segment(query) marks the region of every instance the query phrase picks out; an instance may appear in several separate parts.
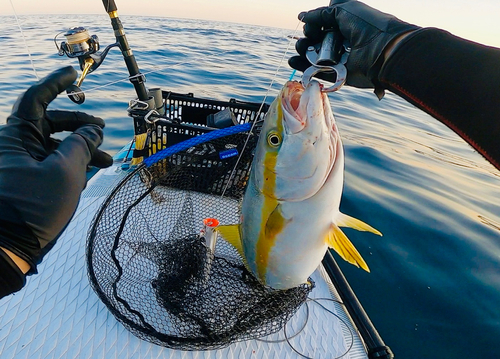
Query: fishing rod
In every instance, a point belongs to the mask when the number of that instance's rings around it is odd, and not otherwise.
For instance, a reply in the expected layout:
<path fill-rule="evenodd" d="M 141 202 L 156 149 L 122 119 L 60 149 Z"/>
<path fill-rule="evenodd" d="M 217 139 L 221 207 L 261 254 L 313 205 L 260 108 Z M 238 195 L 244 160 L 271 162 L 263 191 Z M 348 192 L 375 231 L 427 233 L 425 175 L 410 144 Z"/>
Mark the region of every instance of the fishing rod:
<path fill-rule="evenodd" d="M 110 18 L 117 42 L 121 50 L 128 70 L 130 75 L 130 80 L 134 87 L 139 101 L 144 101 L 146 102 L 150 99 L 144 83 L 146 78 L 141 74 L 133 53 L 129 45 L 121 22 L 118 16 L 116 4 L 114 0 L 102 0 L 104 7 Z"/>
<path fill-rule="evenodd" d="M 133 165 L 142 160 L 143 152 L 147 150 L 148 134 L 151 130 L 151 121 L 147 119 L 152 115 L 164 115 L 164 103 L 161 89 L 157 88 L 148 90 L 145 85 L 146 80 L 145 75 L 141 73 L 125 34 L 124 28 L 118 15 L 116 4 L 114 0 L 102 0 L 105 10 L 108 14 L 114 31 L 116 42 L 106 47 L 102 52 L 98 52 L 100 47 L 99 40 L 95 34 L 91 36 L 85 27 L 76 27 L 69 29 L 64 35 L 67 41 L 58 46 L 57 42 L 57 35 L 54 40 L 61 56 L 65 55 L 71 58 L 78 58 L 82 73 L 76 83 L 67 88 L 66 93 L 73 102 L 81 105 L 85 100 L 85 95 L 80 87 L 86 76 L 97 69 L 103 62 L 110 49 L 117 46 L 121 51 L 130 76 L 128 78 L 134 87 L 137 97 L 130 102 L 128 111 L 134 122 L 134 144 L 135 142 Z"/>
<path fill-rule="evenodd" d="M 332 282 L 347 309 L 365 344 L 368 351 L 368 359 L 393 359 L 394 355 L 391 350 L 384 342 L 362 306 L 330 251 L 329 249 L 323 259 L 322 263 Z"/>
<path fill-rule="evenodd" d="M 102 64 L 110 49 L 117 46 L 121 51 L 130 76 L 129 77 L 130 81 L 133 85 L 139 102 L 144 103 L 144 109 L 154 108 L 154 99 L 148 92 L 145 85 L 145 76 L 141 73 L 126 37 L 124 29 L 118 15 L 115 0 L 102 0 L 104 7 L 110 18 L 116 39 L 116 43 L 107 46 L 103 51 L 99 53 L 100 45 L 98 37 L 95 35 L 90 36 L 87 29 L 83 27 L 76 27 L 69 29 L 64 35 L 67 41 L 58 46 L 56 41 L 57 35 L 55 40 L 60 56 L 66 55 L 71 58 L 78 58 L 82 72 L 76 83 L 70 86 L 67 90 L 68 97 L 74 102 L 81 105 L 85 100 L 85 93 L 79 88 L 87 75 L 95 70 Z"/>

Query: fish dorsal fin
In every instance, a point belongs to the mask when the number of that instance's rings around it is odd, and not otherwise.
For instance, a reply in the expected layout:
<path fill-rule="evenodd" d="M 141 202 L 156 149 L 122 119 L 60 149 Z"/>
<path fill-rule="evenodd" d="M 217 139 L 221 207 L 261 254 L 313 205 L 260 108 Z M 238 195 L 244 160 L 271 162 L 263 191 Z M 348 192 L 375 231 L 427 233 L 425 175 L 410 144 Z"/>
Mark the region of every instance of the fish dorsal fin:
<path fill-rule="evenodd" d="M 352 264 L 363 269 L 368 272 L 370 271 L 366 263 L 354 246 L 347 237 L 342 231 L 336 224 L 332 223 L 328 234 L 326 240 L 327 245 L 335 250 L 343 259 Z"/>
<path fill-rule="evenodd" d="M 234 225 L 221 225 L 217 227 L 217 231 L 218 231 L 222 238 L 232 245 L 238 252 L 242 258 L 245 258 L 243 249 L 242 244 L 240 227 L 239 223 Z"/>
<path fill-rule="evenodd" d="M 339 213 L 335 221 L 336 224 L 340 227 L 347 227 L 355 229 L 359 231 L 365 231 L 373 233 L 377 235 L 382 236 L 382 233 L 369 225 L 353 217 L 343 214 L 344 213 Z"/>

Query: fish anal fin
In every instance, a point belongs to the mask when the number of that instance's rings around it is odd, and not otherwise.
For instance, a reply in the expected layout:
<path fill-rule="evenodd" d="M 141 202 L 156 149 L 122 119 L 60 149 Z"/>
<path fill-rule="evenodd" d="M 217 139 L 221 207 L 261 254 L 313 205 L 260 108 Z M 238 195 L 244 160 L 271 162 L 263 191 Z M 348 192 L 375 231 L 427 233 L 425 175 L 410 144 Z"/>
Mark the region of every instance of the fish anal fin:
<path fill-rule="evenodd" d="M 234 225 L 220 225 L 216 228 L 222 238 L 232 245 L 238 252 L 242 258 L 245 258 L 241 238 L 241 232 L 239 223 Z"/>
<path fill-rule="evenodd" d="M 363 269 L 368 272 L 370 272 L 368 266 L 357 250 L 348 238 L 337 225 L 332 223 L 328 235 L 327 233 L 326 242 L 329 247 L 334 249 L 344 260 L 354 265 Z"/>
<path fill-rule="evenodd" d="M 335 223 L 340 227 L 347 227 L 355 229 L 359 231 L 364 231 L 373 233 L 377 235 L 382 236 L 382 233 L 364 222 L 360 220 L 342 213 L 339 213 L 337 217 L 336 218 Z"/>

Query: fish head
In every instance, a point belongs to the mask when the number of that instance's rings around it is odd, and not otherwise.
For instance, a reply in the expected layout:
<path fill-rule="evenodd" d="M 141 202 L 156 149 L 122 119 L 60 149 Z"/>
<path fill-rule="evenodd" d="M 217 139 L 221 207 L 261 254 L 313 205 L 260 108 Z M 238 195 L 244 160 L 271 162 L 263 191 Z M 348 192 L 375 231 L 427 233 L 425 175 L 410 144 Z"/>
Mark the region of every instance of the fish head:
<path fill-rule="evenodd" d="M 343 171 L 343 156 L 338 155 L 343 146 L 339 146 L 340 138 L 327 94 L 321 92 L 321 85 L 316 81 L 311 81 L 305 89 L 301 83 L 294 81 L 288 81 L 267 112 L 257 146 L 254 162 L 253 176 L 257 187 L 265 196 L 284 201 L 299 201 L 309 198 L 319 191 L 335 166 L 341 166 Z"/>

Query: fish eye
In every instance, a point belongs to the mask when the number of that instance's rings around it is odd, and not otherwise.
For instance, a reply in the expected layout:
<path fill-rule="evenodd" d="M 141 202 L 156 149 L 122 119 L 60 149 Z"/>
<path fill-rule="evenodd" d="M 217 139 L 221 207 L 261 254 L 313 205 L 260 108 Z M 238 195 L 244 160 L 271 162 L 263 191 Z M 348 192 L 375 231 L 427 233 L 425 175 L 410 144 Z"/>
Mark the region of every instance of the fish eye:
<path fill-rule="evenodd" d="M 272 147 L 279 147 L 282 141 L 280 134 L 274 131 L 273 131 L 268 134 L 267 139 L 268 144 Z"/>

